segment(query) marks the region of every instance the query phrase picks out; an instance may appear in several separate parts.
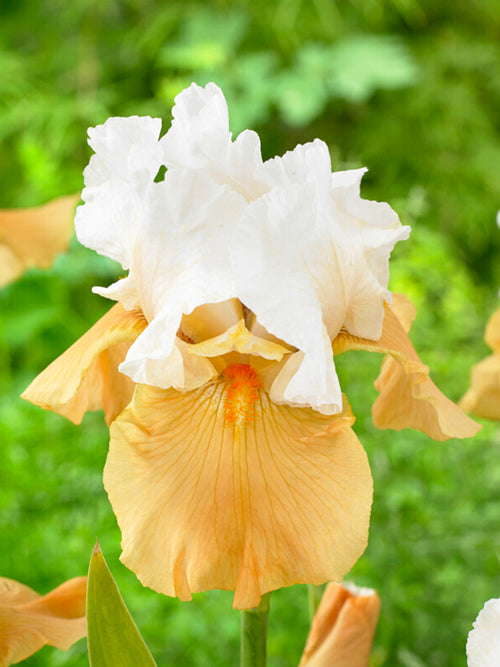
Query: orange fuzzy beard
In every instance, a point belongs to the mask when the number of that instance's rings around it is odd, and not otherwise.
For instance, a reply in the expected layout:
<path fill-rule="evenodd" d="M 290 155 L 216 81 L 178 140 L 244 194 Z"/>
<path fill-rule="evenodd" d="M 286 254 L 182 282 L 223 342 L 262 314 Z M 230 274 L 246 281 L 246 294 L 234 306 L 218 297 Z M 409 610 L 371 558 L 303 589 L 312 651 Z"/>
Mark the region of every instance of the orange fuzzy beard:
<path fill-rule="evenodd" d="M 261 382 L 255 370 L 249 364 L 232 364 L 225 369 L 224 375 L 228 382 L 226 390 L 225 401 L 225 424 L 238 430 L 253 423 L 257 417 L 258 413 L 256 405 L 259 399 L 259 390 L 261 386 Z"/>

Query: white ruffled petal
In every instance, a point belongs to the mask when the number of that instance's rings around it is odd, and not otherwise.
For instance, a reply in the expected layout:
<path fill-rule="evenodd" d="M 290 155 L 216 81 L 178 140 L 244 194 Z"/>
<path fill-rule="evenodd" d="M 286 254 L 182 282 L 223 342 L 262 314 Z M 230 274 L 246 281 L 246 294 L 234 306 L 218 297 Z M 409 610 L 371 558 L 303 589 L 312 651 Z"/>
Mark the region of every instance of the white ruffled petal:
<path fill-rule="evenodd" d="M 96 152 L 85 172 L 84 205 L 78 208 L 75 225 L 80 242 L 118 261 L 130 271 L 128 277 L 95 292 L 121 302 L 126 309 L 141 308 L 149 324 L 130 349 L 121 369 L 135 381 L 162 387 L 191 388 L 214 372 L 210 362 L 192 360 L 190 329 L 199 330 L 200 308 L 226 303 L 220 312 L 234 325 L 234 308 L 227 309 L 228 300 L 240 301 L 253 312 L 260 327 L 293 351 L 269 379 L 271 395 L 276 402 L 311 407 L 328 415 L 342 410 L 342 398 L 331 351 L 331 342 L 343 326 L 354 335 L 376 340 L 381 333 L 385 302 L 392 298 L 387 288 L 389 255 L 395 243 L 409 234 L 389 205 L 360 199 L 360 183 L 364 169 L 331 173 L 330 156 L 325 142 L 314 140 L 263 164 L 258 135 L 246 130 L 233 142 L 229 128 L 227 104 L 220 89 L 212 83 L 203 88 L 194 84 L 177 96 L 171 128 L 159 142 L 160 120 L 148 118 L 114 118 L 89 131 L 90 143 Z M 162 163 L 168 170 L 164 180 L 155 184 L 156 171 Z"/>
<path fill-rule="evenodd" d="M 119 262 L 126 269 L 130 268 L 135 240 L 143 224 L 147 195 L 162 162 L 162 152 L 158 140 L 161 127 L 160 119 L 132 117 L 128 118 L 110 118 L 102 125 L 89 129 L 89 143 L 95 152 L 84 172 L 85 186 L 81 196 L 85 203 L 77 208 L 75 226 L 77 238 L 84 245 Z"/>
<path fill-rule="evenodd" d="M 333 362 L 330 343 L 344 326 L 352 334 L 374 340 L 380 338 L 384 316 L 384 301 L 390 301 L 391 295 L 387 288 L 389 255 L 395 242 L 408 235 L 408 228 L 402 228 L 396 214 L 386 205 L 361 200 L 359 194 L 362 169 L 331 176 L 328 150 L 324 142 L 316 141 L 299 147 L 283 156 L 265 163 L 261 172 L 277 185 L 270 192 L 248 206 L 235 237 L 233 262 L 239 297 L 255 314 L 259 322 L 271 333 L 299 350 L 288 359 L 271 387 L 272 400 L 298 406 L 307 405 L 326 414 L 338 412 L 342 407 L 341 393 Z"/>
<path fill-rule="evenodd" d="M 175 104 L 172 110 L 173 119 L 171 127 L 161 141 L 166 167 L 182 167 L 194 169 L 202 169 L 218 161 L 226 153 L 226 145 L 230 140 L 228 112 L 226 101 L 221 90 L 215 84 L 209 83 L 204 89 L 194 83 L 175 97 Z"/>
<path fill-rule="evenodd" d="M 109 299 L 120 302 L 126 310 L 140 309 L 141 305 L 138 299 L 138 293 L 137 288 L 132 276 L 129 275 L 119 280 L 107 287 L 93 287 L 92 292 Z"/>
<path fill-rule="evenodd" d="M 354 335 L 374 340 L 380 338 L 384 313 L 383 304 L 392 300 L 387 286 L 389 278 L 389 258 L 396 242 L 408 238 L 410 231 L 408 226 L 402 227 L 397 215 L 387 203 L 360 199 L 360 183 L 366 168 L 333 173 L 331 195 L 338 237 L 342 239 L 343 263 L 351 269 L 345 272 L 347 303 L 346 319 L 344 324 L 347 330 Z"/>
<path fill-rule="evenodd" d="M 466 648 L 468 667 L 498 667 L 500 664 L 500 598 L 498 599 L 492 599 L 486 602 L 483 608 L 479 613 L 468 636 Z"/>
<path fill-rule="evenodd" d="M 89 144 L 95 152 L 84 172 L 86 187 L 93 187 L 111 179 L 117 179 L 125 181 L 134 180 L 143 173 L 146 180 L 154 180 L 162 161 L 163 154 L 159 142 L 159 137 L 161 129 L 161 119 L 157 118 L 132 116 L 133 117 L 110 117 L 104 124 L 88 129 Z"/>
<path fill-rule="evenodd" d="M 128 183 L 120 181 L 114 181 L 90 188 L 85 188 L 82 193 L 85 203 L 77 207 L 75 218 L 75 229 L 77 238 L 83 245 L 96 251 L 100 254 L 119 262 L 124 269 L 128 269 L 131 263 L 132 251 L 136 236 L 142 223 L 144 209 L 142 198 L 130 188 Z"/>
<path fill-rule="evenodd" d="M 318 192 L 324 194 L 328 191 L 331 180 L 331 161 L 327 144 L 316 138 L 313 142 L 298 145 L 291 151 L 286 152 L 283 156 L 278 156 L 265 161 L 257 174 L 271 187 L 292 184 L 300 185 L 306 182 L 317 184 Z"/>
<path fill-rule="evenodd" d="M 233 143 L 229 126 L 227 105 L 221 89 L 212 82 L 203 88 L 193 83 L 190 87 L 181 92 L 175 99 L 172 126 L 160 142 L 164 153 L 164 162 L 169 169 L 184 168 L 204 171 L 220 184 L 227 184 L 249 200 L 258 197 L 268 189 L 265 184 L 255 178 L 254 173 L 262 163 L 260 148 L 260 139 L 256 133 L 248 130 L 240 134 Z"/>
<path fill-rule="evenodd" d="M 151 191 L 147 220 L 143 235 L 137 238 L 130 275 L 135 281 L 141 307 L 149 323 L 147 328 L 132 345 L 120 370 L 136 382 L 166 388 L 171 386 L 186 387 L 186 381 L 183 374 L 182 355 L 173 349 L 176 335 L 183 315 L 188 315 L 203 304 L 218 303 L 234 298 L 236 292 L 231 272 L 229 249 L 232 231 L 245 205 L 245 200 L 226 186 L 219 185 L 199 171 L 175 170 L 167 173 L 165 181 L 156 184 Z"/>
<path fill-rule="evenodd" d="M 170 313 L 160 313 L 148 326 L 131 346 L 124 361 L 119 365 L 119 370 L 138 384 L 146 384 L 162 388 L 173 387 L 180 390 L 191 390 L 203 385 L 217 375 L 217 371 L 208 359 L 189 353 L 189 346 L 181 340 L 175 337 L 180 321 L 170 317 Z"/>
<path fill-rule="evenodd" d="M 332 238 L 328 236 L 328 211 L 322 208 L 314 187 L 289 185 L 272 191 L 247 207 L 236 233 L 232 260 L 239 297 L 246 306 L 255 313 L 259 322 L 271 333 L 302 352 L 303 356 L 293 355 L 277 378 L 271 395 L 275 401 L 295 405 L 309 405 L 320 411 L 330 413 L 339 412 L 342 405 L 341 393 L 334 367 L 329 336 L 336 335 L 342 325 L 345 311 L 345 296 L 341 270 Z"/>
<path fill-rule="evenodd" d="M 233 229 L 245 206 L 244 199 L 226 186 L 219 185 L 201 172 L 182 170 L 176 170 L 167 174 L 164 182 L 156 183 L 151 195 L 146 228 L 142 237 L 137 239 L 132 270 L 139 290 L 141 304 L 147 319 L 151 320 L 163 307 L 175 307 L 180 314 L 188 314 L 204 303 L 220 302 L 235 297 L 235 289 L 231 271 L 229 250 Z"/>

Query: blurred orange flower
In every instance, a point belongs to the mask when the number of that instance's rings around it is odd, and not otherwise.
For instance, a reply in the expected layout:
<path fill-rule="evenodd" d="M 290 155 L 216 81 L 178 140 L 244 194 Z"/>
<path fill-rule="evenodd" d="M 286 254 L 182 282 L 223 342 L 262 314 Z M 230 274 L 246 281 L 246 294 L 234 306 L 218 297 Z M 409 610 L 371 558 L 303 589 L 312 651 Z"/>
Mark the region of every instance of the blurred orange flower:
<path fill-rule="evenodd" d="M 489 347 L 493 350 L 493 354 L 487 357 L 472 368 L 471 375 L 471 386 L 460 402 L 462 409 L 471 412 L 479 417 L 495 420 L 500 420 L 500 308 L 491 317 L 487 325 L 485 333 L 485 340 Z"/>
<path fill-rule="evenodd" d="M 331 581 L 326 588 L 314 618 L 299 667 L 368 667 L 372 645 L 380 612 L 380 599 L 375 590 L 364 588 L 359 588 L 350 583 L 339 584 Z"/>
<path fill-rule="evenodd" d="M 24 209 L 0 210 L 0 287 L 11 282 L 21 275 L 24 270 L 33 267 L 47 268 L 51 265 L 57 255 L 66 249 L 73 233 L 73 220 L 75 207 L 81 195 L 71 195 L 56 199 L 42 206 Z"/>
<path fill-rule="evenodd" d="M 85 603 L 86 593 L 86 577 L 80 577 L 69 580 L 43 597 L 28 587 L 14 580 L 0 577 L 0 667 L 5 667 L 22 661 L 47 644 L 61 649 L 66 650 L 74 643 L 86 635 Z"/>
<path fill-rule="evenodd" d="M 36 378 L 22 397 L 80 423 L 85 411 L 103 407 L 112 437 L 103 480 L 122 532 L 122 559 L 146 586 L 187 601 L 193 592 L 217 588 L 234 590 L 236 608 L 256 607 L 263 593 L 295 583 L 321 583 L 342 578 L 366 548 L 372 496 L 372 480 L 366 455 L 351 427 L 354 420 L 336 373 L 334 357 L 349 350 L 371 350 L 388 356 L 376 385 L 380 394 L 374 406 L 374 421 L 381 428 L 418 428 L 436 439 L 473 436 L 480 428 L 434 386 L 406 334 L 415 313 L 411 303 L 387 290 L 389 256 L 394 244 L 410 234 L 389 205 L 360 198 L 363 169 L 332 173 L 328 148 L 319 139 L 274 159 L 262 162 L 257 134 L 247 131 L 231 142 L 223 93 L 212 83 L 203 88 L 193 85 L 177 97 L 172 128 L 159 140 L 160 121 L 149 118 L 114 118 L 88 132 L 95 153 L 85 171 L 84 205 L 78 208 L 75 223 L 80 242 L 121 262 L 128 276 L 95 292 L 119 302 L 67 351 Z M 160 165 L 168 167 L 164 180 L 156 179 Z"/>

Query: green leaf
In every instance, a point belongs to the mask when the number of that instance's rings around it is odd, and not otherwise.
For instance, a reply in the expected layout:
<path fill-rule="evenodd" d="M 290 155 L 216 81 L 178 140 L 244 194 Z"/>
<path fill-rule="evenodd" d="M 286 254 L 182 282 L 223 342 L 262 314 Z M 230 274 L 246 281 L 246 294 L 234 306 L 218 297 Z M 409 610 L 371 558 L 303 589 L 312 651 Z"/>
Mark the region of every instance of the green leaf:
<path fill-rule="evenodd" d="M 92 667 L 114 667 L 118 665 L 122 667 L 151 667 L 156 665 L 129 612 L 107 565 L 98 543 L 96 543 L 91 558 L 88 576 L 87 595 L 87 617 L 89 660 Z"/>
<path fill-rule="evenodd" d="M 331 74 L 328 82 L 328 86 L 332 94 L 353 102 L 364 102 L 378 89 L 397 89 L 412 85 L 416 82 L 418 74 L 417 67 L 403 41 L 397 37 L 389 35 L 360 34 L 350 36 L 332 47 L 330 64 Z"/>

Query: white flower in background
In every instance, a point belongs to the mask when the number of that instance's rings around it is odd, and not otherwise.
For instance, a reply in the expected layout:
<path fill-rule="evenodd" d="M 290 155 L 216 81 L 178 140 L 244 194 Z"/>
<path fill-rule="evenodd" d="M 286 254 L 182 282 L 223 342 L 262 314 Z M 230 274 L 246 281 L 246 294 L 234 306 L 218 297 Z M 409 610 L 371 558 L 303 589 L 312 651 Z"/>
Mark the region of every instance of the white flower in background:
<path fill-rule="evenodd" d="M 468 667 L 498 667 L 500 664 L 500 598 L 487 601 L 475 620 L 473 624 L 473 629 L 469 633 L 466 646 L 467 660 Z"/>

